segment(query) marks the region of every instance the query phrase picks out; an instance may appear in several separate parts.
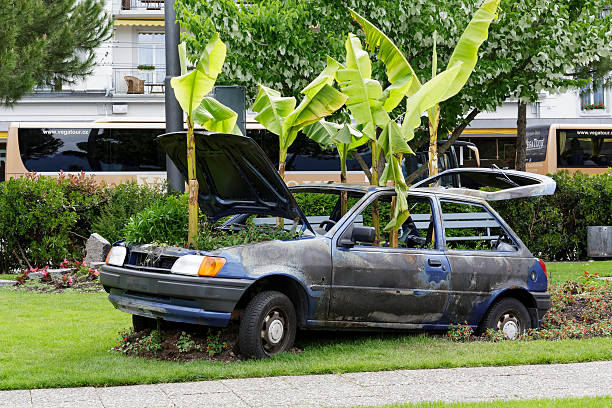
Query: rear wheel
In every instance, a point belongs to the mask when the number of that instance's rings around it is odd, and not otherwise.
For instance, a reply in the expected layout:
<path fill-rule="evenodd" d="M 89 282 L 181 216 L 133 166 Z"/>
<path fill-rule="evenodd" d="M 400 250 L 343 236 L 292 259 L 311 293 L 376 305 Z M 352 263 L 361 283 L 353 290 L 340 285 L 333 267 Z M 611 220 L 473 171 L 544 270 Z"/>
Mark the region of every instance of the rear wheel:
<path fill-rule="evenodd" d="M 275 291 L 266 291 L 258 294 L 251 300 L 244 311 L 240 322 L 239 337 L 239 345 L 240 351 L 246 358 L 266 358 L 277 353 L 289 350 L 292 346 L 295 339 L 297 320 L 294 306 L 290 299 L 282 293 Z"/>
<path fill-rule="evenodd" d="M 137 332 L 143 331 L 149 329 L 157 329 L 157 322 L 155 319 L 133 314 L 132 316 L 132 320 L 134 331 Z"/>
<path fill-rule="evenodd" d="M 517 338 L 531 327 L 531 323 L 528 311 L 524 305 L 518 300 L 514 298 L 503 298 L 495 303 L 486 314 L 483 325 L 484 329 L 497 329 L 503 332 L 505 337 L 512 340 Z"/>

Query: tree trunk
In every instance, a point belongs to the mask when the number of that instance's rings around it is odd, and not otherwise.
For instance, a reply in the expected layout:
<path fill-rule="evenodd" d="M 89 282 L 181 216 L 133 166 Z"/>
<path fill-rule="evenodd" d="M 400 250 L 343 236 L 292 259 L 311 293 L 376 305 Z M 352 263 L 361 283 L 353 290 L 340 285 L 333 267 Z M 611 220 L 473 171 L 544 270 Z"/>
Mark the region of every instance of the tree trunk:
<path fill-rule="evenodd" d="M 195 158 L 195 139 L 193 125 L 188 117 L 187 148 L 188 178 L 189 186 L 189 200 L 188 223 L 188 241 L 189 245 L 195 247 L 198 235 L 198 215 L 199 211 L 198 204 L 198 195 L 199 185 L 196 177 Z"/>
<path fill-rule="evenodd" d="M 517 122 L 516 156 L 515 169 L 521 171 L 526 171 L 526 150 L 527 146 L 526 135 L 526 103 L 519 101 L 518 105 Z"/>

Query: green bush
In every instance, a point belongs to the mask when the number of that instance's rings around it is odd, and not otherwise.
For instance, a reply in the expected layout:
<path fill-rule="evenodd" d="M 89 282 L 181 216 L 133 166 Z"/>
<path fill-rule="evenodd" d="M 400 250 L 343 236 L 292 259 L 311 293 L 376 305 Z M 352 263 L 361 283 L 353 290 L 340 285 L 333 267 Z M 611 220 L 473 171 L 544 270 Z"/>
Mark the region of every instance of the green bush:
<path fill-rule="evenodd" d="M 131 182 L 106 189 L 107 202 L 102 206 L 99 214 L 94 217 L 92 222 L 91 231 L 99 234 L 112 243 L 120 240 L 125 237 L 125 229 L 131 217 L 155 203 L 165 199 L 165 186 L 149 186 L 139 185 L 135 182 Z"/>
<path fill-rule="evenodd" d="M 78 228 L 79 214 L 75 210 L 76 206 L 66 194 L 66 190 L 63 182 L 56 179 L 41 178 L 37 180 L 33 180 L 26 178 L 8 180 L 0 184 L 0 222 L 1 240 L 0 249 L 4 263 L 1 268 L 5 271 L 27 267 L 28 263 L 32 266 L 58 265 L 61 260 L 74 255 L 74 236 L 70 233 Z"/>
<path fill-rule="evenodd" d="M 557 189 L 554 195 L 503 201 L 492 203 L 494 207 L 519 236 L 535 255 L 547 260 L 577 260 L 586 258 L 587 226 L 612 225 L 612 171 L 599 175 L 591 176 L 578 172 L 572 175 L 565 171 L 552 176 L 557 183 Z"/>
<path fill-rule="evenodd" d="M 179 196 L 168 196 L 163 200 L 158 201 L 149 207 L 133 216 L 129 221 L 125 230 L 125 239 L 130 243 L 135 244 L 156 243 L 172 245 L 179 245 L 186 242 L 188 234 L 188 195 L 184 194 Z"/>

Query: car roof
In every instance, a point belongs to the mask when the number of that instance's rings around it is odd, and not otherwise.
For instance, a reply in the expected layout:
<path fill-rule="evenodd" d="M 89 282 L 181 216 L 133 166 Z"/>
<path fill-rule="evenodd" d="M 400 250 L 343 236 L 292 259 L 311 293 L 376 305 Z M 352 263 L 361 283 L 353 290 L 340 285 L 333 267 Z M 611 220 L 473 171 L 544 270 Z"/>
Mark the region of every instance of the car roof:
<path fill-rule="evenodd" d="M 306 184 L 293 186 L 288 189 L 291 191 L 310 192 L 314 192 L 318 191 L 323 192 L 337 192 L 346 191 L 365 194 L 366 193 L 376 191 L 393 190 L 393 187 L 382 187 L 364 184 L 338 183 L 314 183 L 312 184 Z"/>

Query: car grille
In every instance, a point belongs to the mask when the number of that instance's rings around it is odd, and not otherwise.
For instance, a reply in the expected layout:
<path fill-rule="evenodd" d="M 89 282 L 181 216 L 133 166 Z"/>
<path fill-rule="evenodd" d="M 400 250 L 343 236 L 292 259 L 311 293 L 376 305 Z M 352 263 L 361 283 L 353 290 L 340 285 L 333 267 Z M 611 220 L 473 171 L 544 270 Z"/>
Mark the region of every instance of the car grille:
<path fill-rule="evenodd" d="M 177 256 L 170 256 L 146 252 L 132 252 L 130 258 L 129 265 L 125 266 L 133 267 L 138 269 L 158 272 L 163 273 L 168 273 L 178 258 Z"/>

